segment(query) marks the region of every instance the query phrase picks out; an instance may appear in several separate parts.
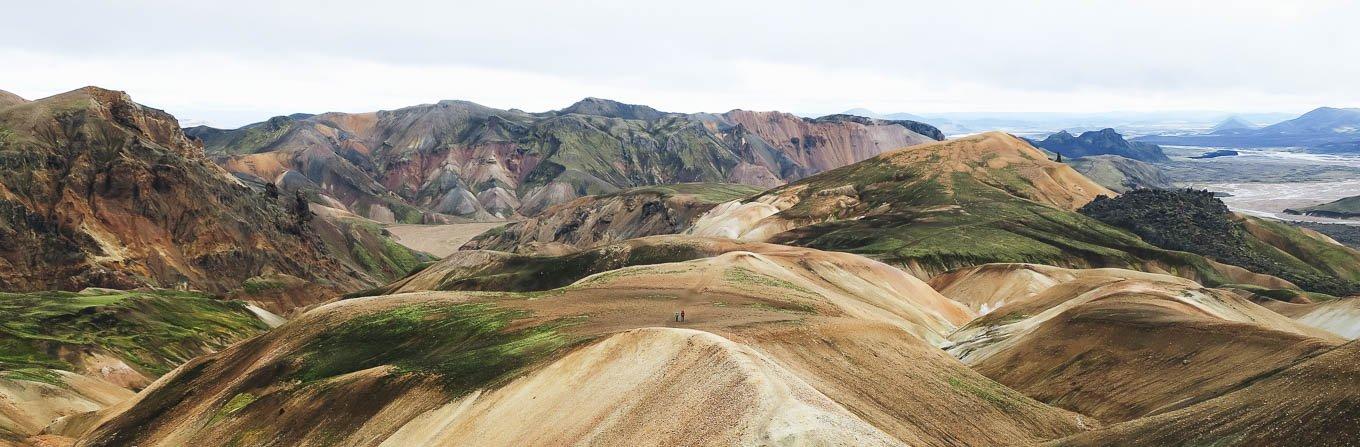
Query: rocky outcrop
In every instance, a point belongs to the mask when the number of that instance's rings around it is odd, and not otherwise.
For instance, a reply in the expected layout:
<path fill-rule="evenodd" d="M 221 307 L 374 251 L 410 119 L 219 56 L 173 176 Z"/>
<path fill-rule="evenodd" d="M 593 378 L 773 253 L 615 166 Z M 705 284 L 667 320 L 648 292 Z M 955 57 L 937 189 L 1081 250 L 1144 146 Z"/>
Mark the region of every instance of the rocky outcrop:
<path fill-rule="evenodd" d="M 845 116 L 806 119 L 785 113 L 734 111 L 719 115 L 666 113 L 644 106 L 590 98 L 559 111 L 540 113 L 494 109 L 461 100 L 371 113 L 284 116 L 230 131 L 199 127 L 187 131 L 202 139 L 224 168 L 270 182 L 290 172 L 300 173 L 316 185 L 314 191 L 337 201 L 348 211 L 372 219 L 418 223 L 441 219 L 445 214 L 484 220 L 537 214 L 555 205 L 588 195 L 613 192 L 631 187 L 689 182 L 731 182 L 770 187 L 864 159 L 892 149 L 943 138 L 937 128 L 911 121 L 891 121 Z"/>
<path fill-rule="evenodd" d="M 0 126 L 10 133 L 0 152 L 0 290 L 80 289 L 92 286 L 118 288 L 186 286 L 216 292 L 234 289 L 245 280 L 262 274 L 283 273 L 344 288 L 356 288 L 375 282 L 367 273 L 352 270 L 328 255 L 318 239 L 306 227 L 305 220 L 276 201 L 241 184 L 204 156 L 200 144 L 184 135 L 173 115 L 134 103 L 125 93 L 90 87 L 0 109 Z"/>
<path fill-rule="evenodd" d="M 1157 247 L 1200 254 L 1220 262 L 1279 277 L 1307 290 L 1337 295 L 1360 294 L 1360 253 L 1325 238 L 1282 223 L 1235 215 L 1224 203 L 1210 192 L 1185 189 L 1175 190 L 1159 190 L 1139 189 L 1114 198 L 1100 197 L 1080 209 L 1081 213 L 1111 225 L 1125 229 Z"/>

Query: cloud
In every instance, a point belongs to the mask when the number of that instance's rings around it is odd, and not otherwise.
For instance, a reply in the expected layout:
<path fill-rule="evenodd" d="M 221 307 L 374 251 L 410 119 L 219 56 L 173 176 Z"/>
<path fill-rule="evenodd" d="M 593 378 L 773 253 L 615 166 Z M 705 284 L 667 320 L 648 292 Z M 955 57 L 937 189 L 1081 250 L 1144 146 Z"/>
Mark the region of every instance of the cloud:
<path fill-rule="evenodd" d="M 529 110 L 556 109 L 584 96 L 608 97 L 678 111 L 724 111 L 733 107 L 827 113 L 860 106 L 882 111 L 1069 111 L 1195 109 L 1297 111 L 1319 105 L 1360 104 L 1354 80 L 1360 77 L 1360 42 L 1343 34 L 1360 16 L 1355 2 L 1199 1 L 894 2 L 702 1 L 683 2 L 589 1 L 535 2 L 166 2 L 30 2 L 8 8 L 14 17 L 0 51 L 7 68 L 0 71 L 0 89 L 37 97 L 91 84 L 126 90 L 140 101 L 186 117 L 231 126 L 281 113 L 374 110 L 454 98 Z"/>

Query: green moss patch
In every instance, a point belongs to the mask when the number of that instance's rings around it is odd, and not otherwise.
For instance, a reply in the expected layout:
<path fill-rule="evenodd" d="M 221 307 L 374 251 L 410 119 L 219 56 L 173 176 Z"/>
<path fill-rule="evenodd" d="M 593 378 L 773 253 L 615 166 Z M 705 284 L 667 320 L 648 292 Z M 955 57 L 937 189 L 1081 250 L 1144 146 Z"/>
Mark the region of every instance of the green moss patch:
<path fill-rule="evenodd" d="M 31 368 L 73 370 L 73 366 L 56 355 L 60 351 L 76 352 L 87 351 L 102 352 L 117 357 L 152 377 L 162 375 L 181 363 L 205 352 L 262 332 L 268 328 L 241 302 L 220 300 L 197 293 L 162 291 L 136 292 L 101 291 L 88 293 L 52 292 L 28 293 L 0 293 L 0 369 L 10 371 Z"/>

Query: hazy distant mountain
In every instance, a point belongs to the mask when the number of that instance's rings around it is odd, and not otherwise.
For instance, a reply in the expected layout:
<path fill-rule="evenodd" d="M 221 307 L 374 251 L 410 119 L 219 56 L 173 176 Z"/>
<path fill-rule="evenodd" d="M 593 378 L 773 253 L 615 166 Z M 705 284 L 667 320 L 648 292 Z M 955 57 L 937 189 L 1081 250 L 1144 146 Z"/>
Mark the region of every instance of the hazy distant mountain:
<path fill-rule="evenodd" d="M 1237 116 L 1232 116 L 1227 118 L 1212 128 L 1209 133 L 1216 134 L 1233 133 L 1257 129 L 1260 127 Z"/>
<path fill-rule="evenodd" d="M 1030 141 L 1036 146 L 1052 152 L 1059 153 L 1068 158 L 1075 158 L 1099 155 L 1116 155 L 1131 159 L 1148 162 L 1158 162 L 1169 161 L 1168 157 L 1164 154 L 1158 145 L 1127 141 L 1123 136 L 1113 129 L 1108 128 L 1102 130 L 1085 132 L 1076 137 L 1066 131 L 1055 133 L 1040 141 Z"/>
<path fill-rule="evenodd" d="M 1360 108 L 1342 108 L 1320 107 L 1293 119 L 1257 129 L 1219 132 L 1206 135 L 1167 135 L 1143 137 L 1139 141 L 1160 144 L 1215 146 L 1258 147 L 1285 146 L 1314 147 L 1334 143 L 1343 143 L 1355 141 L 1360 138 Z"/>

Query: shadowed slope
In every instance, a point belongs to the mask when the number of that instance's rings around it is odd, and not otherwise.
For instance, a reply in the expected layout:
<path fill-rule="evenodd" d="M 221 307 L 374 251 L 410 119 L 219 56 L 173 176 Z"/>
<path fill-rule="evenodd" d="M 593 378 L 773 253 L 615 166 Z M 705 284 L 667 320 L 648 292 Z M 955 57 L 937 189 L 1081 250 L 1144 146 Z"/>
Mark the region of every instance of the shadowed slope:
<path fill-rule="evenodd" d="M 1025 271 L 1042 276 L 1049 287 L 1029 293 L 1008 293 L 998 308 L 949 336 L 958 343 L 948 349 L 985 375 L 1047 403 L 1087 414 L 1108 422 L 1125 421 L 1199 399 L 1212 397 L 1338 344 L 1342 340 L 1332 334 L 1294 322 L 1225 290 L 1205 289 L 1181 278 L 1109 269 L 1090 271 L 1066 271 L 1054 268 L 1016 269 L 1010 266 L 982 266 L 977 270 Z M 1009 281 L 1032 282 L 1032 278 L 1010 273 L 991 276 L 1001 279 L 998 290 L 1017 290 Z M 978 295 L 958 286 L 960 282 L 983 279 L 984 273 L 974 273 L 943 289 L 946 294 Z"/>
<path fill-rule="evenodd" d="M 1360 344 L 1352 342 L 1249 384 L 1239 390 L 1178 410 L 1111 426 L 1106 429 L 1071 437 L 1051 444 L 1057 446 L 1183 446 L 1200 445 L 1229 446 L 1333 447 L 1352 446 L 1360 435 L 1360 402 L 1355 385 L 1360 379 Z"/>

